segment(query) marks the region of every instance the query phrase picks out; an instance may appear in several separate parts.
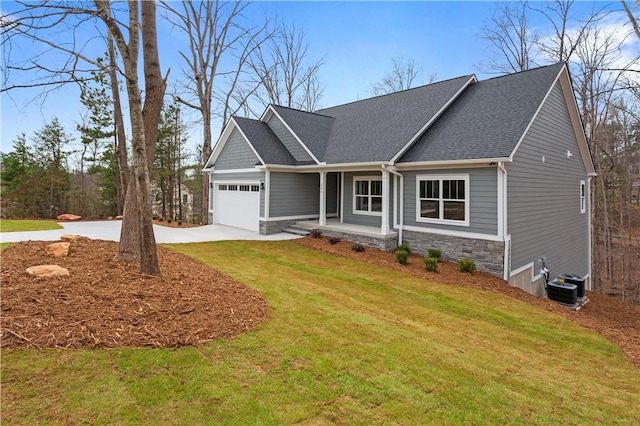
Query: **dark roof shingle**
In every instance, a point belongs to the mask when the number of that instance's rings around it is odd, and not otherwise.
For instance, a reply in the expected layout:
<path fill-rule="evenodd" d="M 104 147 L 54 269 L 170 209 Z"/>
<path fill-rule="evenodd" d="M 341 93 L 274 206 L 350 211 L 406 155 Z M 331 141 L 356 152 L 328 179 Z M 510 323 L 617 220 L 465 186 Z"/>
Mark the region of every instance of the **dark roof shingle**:
<path fill-rule="evenodd" d="M 534 69 L 478 82 L 470 86 L 401 158 L 398 162 L 442 161 L 509 157 L 515 148 L 562 68 L 563 63 Z"/>

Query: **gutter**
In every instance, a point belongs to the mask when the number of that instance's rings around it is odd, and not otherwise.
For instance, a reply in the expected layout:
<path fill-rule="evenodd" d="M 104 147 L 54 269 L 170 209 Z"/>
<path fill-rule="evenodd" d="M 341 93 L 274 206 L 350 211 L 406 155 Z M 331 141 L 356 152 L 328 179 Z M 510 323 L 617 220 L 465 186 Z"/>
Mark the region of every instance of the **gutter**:
<path fill-rule="evenodd" d="M 386 165 L 382 165 L 382 169 L 387 171 L 399 177 L 400 185 L 400 189 L 393 194 L 397 194 L 399 191 L 399 199 L 400 209 L 399 213 L 398 234 L 398 245 L 402 245 L 403 241 L 404 204 L 403 200 L 404 186 L 404 178 L 402 174 L 398 172 L 393 168 L 387 167 Z M 394 213 L 398 211 L 397 200 L 394 196 Z"/>

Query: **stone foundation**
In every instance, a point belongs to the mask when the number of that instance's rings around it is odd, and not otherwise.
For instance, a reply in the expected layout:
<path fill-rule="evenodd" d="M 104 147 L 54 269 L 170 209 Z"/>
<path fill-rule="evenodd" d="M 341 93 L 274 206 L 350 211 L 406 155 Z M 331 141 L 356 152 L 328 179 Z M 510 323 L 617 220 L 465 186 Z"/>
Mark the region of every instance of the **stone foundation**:
<path fill-rule="evenodd" d="M 492 241 L 458 237 L 436 234 L 403 230 L 403 243 L 408 244 L 412 251 L 426 256 L 428 248 L 436 248 L 441 250 L 443 260 L 455 262 L 462 258 L 468 258 L 474 260 L 477 269 L 481 271 L 486 271 L 503 279 L 504 243 L 499 241 Z"/>
<path fill-rule="evenodd" d="M 316 228 L 321 230 L 323 236 L 339 238 L 343 240 L 355 243 L 385 251 L 389 251 L 395 249 L 398 244 L 398 237 L 396 232 L 386 235 L 372 236 L 374 235 L 364 235 L 352 233 L 337 231 L 332 229 L 322 228 Z"/>
<path fill-rule="evenodd" d="M 299 220 L 283 220 L 279 221 L 259 221 L 259 234 L 264 235 L 269 235 L 279 233 L 292 225 L 296 224 Z"/>

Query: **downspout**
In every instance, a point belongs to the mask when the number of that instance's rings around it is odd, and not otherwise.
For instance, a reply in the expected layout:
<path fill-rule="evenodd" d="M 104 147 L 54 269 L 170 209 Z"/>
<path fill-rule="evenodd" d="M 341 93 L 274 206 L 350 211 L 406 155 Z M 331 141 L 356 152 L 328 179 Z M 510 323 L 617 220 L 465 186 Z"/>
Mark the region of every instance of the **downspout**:
<path fill-rule="evenodd" d="M 509 280 L 510 268 L 510 253 L 511 249 L 510 245 L 511 243 L 509 235 L 508 237 L 507 218 L 507 187 L 506 183 L 507 179 L 507 171 L 502 162 L 498 162 L 497 167 L 501 172 L 499 185 L 502 187 L 502 210 L 501 214 L 502 218 L 502 229 L 498 231 L 502 236 L 504 245 L 503 268 L 503 278 L 506 282 Z"/>
<path fill-rule="evenodd" d="M 588 271 L 587 271 L 589 278 L 588 286 L 588 290 L 592 291 L 592 285 L 593 281 L 592 272 L 592 220 L 591 216 L 592 212 L 591 203 L 591 181 L 593 176 L 588 176 L 587 181 L 586 195 L 588 195 L 588 208 L 587 212 L 588 232 L 588 245 L 587 243 L 588 251 Z"/>
<path fill-rule="evenodd" d="M 399 195 L 399 199 L 400 209 L 399 213 L 398 236 L 398 245 L 401 245 L 403 242 L 403 226 L 404 218 L 403 220 L 404 213 L 403 215 L 404 211 L 403 192 L 404 194 L 403 175 L 395 170 L 389 169 L 385 164 L 381 167 L 394 175 L 399 177 L 400 184 Z M 398 210 L 398 206 L 394 204 L 394 212 Z"/>

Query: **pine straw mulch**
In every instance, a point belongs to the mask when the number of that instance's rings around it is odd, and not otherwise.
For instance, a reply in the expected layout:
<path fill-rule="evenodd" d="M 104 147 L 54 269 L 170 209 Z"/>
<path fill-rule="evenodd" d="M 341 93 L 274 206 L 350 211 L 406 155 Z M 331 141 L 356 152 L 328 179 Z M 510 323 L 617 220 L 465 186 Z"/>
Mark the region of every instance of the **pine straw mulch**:
<path fill-rule="evenodd" d="M 138 273 L 139 264 L 113 261 L 118 243 L 108 241 L 82 239 L 71 242 L 69 257 L 55 258 L 44 253 L 44 247 L 52 242 L 32 241 L 12 244 L 1 254 L 0 348 L 97 348 L 122 347 L 175 347 L 200 344 L 213 339 L 230 337 L 245 332 L 265 320 L 268 315 L 267 304 L 258 292 L 228 277 L 193 259 L 162 247 L 158 247 L 161 277 L 142 276 Z M 56 264 L 69 270 L 71 276 L 52 278 L 36 278 L 25 273 L 27 267 L 43 264 Z"/>
<path fill-rule="evenodd" d="M 449 262 L 441 262 L 437 273 L 429 272 L 425 270 L 422 256 L 411 254 L 408 265 L 402 265 L 397 262 L 393 253 L 367 248 L 360 254 L 351 249 L 353 244 L 343 240 L 332 245 L 327 237 L 316 238 L 308 237 L 296 240 L 299 244 L 339 256 L 358 260 L 408 273 L 418 277 L 446 284 L 478 288 L 491 292 L 508 296 L 560 315 L 602 335 L 621 348 L 625 354 L 636 367 L 640 368 L 640 306 L 631 305 L 605 295 L 586 291 L 589 302 L 577 311 L 568 308 L 546 299 L 536 297 L 508 284 L 503 280 L 490 274 L 476 271 L 472 274 L 457 272 L 457 264 Z"/>

